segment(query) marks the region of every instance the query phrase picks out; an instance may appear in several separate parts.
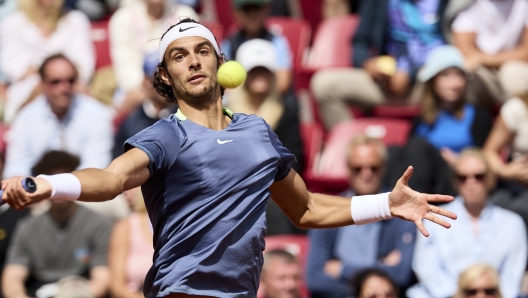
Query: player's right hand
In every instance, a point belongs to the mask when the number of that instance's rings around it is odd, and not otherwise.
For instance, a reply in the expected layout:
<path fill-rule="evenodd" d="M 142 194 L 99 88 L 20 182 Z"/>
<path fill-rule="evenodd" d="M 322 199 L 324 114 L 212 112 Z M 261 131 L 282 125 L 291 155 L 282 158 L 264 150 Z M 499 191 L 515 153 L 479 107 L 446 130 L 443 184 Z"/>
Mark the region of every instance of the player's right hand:
<path fill-rule="evenodd" d="M 38 202 L 42 200 L 50 197 L 52 193 L 52 187 L 50 183 L 46 180 L 41 178 L 33 178 L 36 184 L 36 191 L 33 193 L 29 193 L 24 189 L 22 185 L 22 180 L 26 177 L 14 177 L 9 179 L 3 180 L 1 184 L 3 192 L 2 195 L 2 200 L 16 210 L 20 210 L 30 205 Z"/>

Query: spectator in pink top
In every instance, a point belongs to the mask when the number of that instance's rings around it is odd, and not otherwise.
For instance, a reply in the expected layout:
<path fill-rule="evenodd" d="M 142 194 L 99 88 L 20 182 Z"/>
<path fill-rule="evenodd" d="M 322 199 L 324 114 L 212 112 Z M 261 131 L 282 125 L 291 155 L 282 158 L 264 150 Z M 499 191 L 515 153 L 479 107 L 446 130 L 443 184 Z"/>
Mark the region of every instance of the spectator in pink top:
<path fill-rule="evenodd" d="M 110 241 L 109 256 L 109 263 L 111 274 L 111 291 L 112 297 L 120 297 L 135 298 L 144 297 L 142 291 L 144 279 L 152 264 L 152 259 L 154 251 L 152 241 L 152 230 L 141 193 L 138 188 L 130 190 L 135 198 L 133 207 L 134 211 L 126 218 L 116 224 L 113 231 Z"/>

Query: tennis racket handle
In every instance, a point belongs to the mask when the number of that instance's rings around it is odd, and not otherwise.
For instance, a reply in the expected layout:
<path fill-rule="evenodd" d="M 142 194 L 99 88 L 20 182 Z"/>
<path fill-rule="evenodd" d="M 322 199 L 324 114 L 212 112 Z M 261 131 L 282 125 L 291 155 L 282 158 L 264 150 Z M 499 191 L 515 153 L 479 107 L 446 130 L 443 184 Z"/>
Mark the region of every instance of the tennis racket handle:
<path fill-rule="evenodd" d="M 22 185 L 25 190 L 29 193 L 33 193 L 37 190 L 35 181 L 32 178 L 28 177 L 27 177 L 22 180 Z M 2 193 L 3 195 L 3 190 L 0 190 L 0 206 L 4 204 L 6 203 L 1 199 Z"/>

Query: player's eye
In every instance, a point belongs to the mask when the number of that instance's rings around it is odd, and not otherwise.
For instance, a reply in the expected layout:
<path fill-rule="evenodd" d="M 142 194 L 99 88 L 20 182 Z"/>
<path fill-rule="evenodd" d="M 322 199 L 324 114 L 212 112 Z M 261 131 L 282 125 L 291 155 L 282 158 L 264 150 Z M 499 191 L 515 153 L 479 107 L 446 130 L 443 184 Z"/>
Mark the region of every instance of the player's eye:
<path fill-rule="evenodd" d="M 174 60 L 179 61 L 180 61 L 185 57 L 181 54 L 177 54 L 179 55 L 174 56 Z"/>
<path fill-rule="evenodd" d="M 207 55 L 209 53 L 208 50 L 204 49 L 200 49 L 202 50 L 199 50 L 199 54 L 203 55 Z"/>

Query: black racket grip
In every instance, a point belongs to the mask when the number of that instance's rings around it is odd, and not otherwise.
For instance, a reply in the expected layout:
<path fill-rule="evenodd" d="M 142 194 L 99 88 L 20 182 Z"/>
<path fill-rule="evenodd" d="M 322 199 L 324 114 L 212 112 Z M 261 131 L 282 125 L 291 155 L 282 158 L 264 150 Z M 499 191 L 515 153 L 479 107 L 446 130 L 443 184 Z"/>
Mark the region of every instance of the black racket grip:
<path fill-rule="evenodd" d="M 22 180 L 22 185 L 25 190 L 29 193 L 34 193 L 37 189 L 35 181 L 32 178 L 28 177 L 27 177 Z M 6 203 L 1 199 L 3 192 L 4 191 L 0 190 L 0 206 L 4 204 Z"/>

